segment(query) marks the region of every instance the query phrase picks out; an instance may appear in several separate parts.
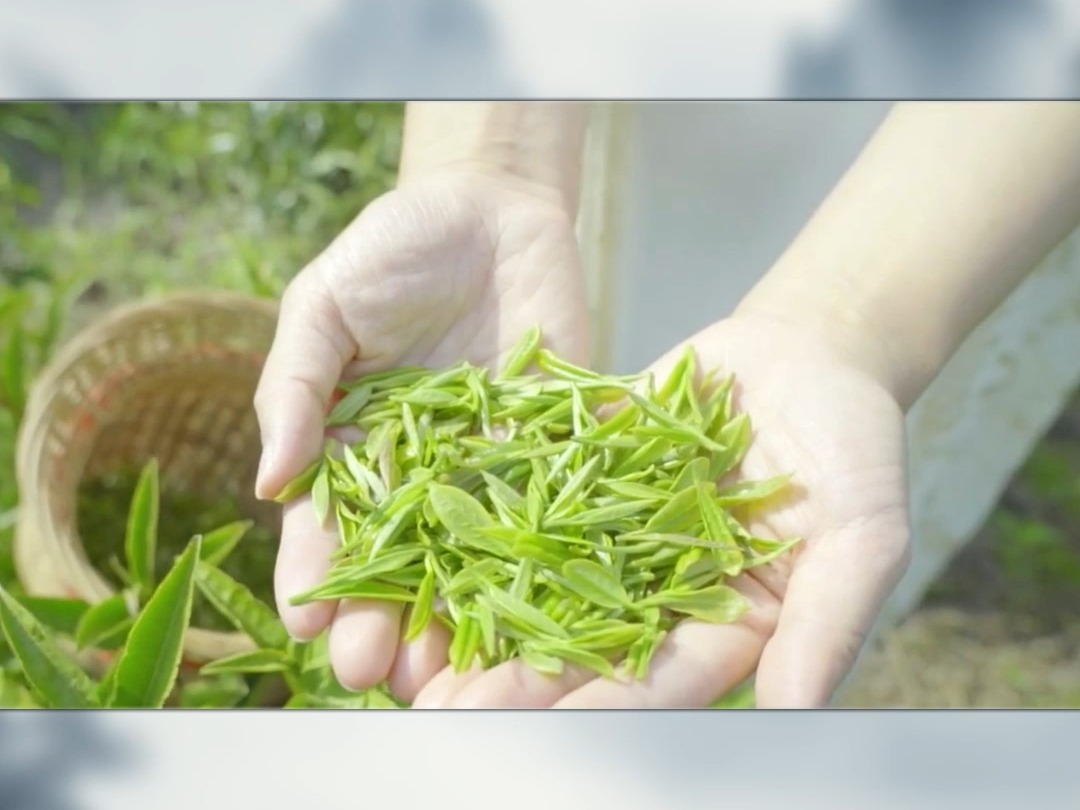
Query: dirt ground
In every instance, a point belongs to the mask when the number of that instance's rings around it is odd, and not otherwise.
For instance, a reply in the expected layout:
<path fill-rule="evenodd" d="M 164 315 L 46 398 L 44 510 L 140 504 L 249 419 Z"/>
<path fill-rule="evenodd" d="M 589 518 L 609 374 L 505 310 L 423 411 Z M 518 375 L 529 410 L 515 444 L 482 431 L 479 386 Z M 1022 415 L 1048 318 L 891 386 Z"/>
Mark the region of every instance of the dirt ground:
<path fill-rule="evenodd" d="M 1080 396 L 1079 392 L 1009 485 L 997 509 L 980 532 L 954 560 L 924 599 L 920 608 L 865 653 L 860 672 L 840 703 L 845 707 L 920 708 L 1080 708 Z"/>
<path fill-rule="evenodd" d="M 1037 631 L 1030 622 L 1003 614 L 983 614 L 951 608 L 929 608 L 918 611 L 888 635 L 865 658 L 864 668 L 840 704 L 848 708 L 1080 708 L 1080 620 L 1051 634 Z"/>

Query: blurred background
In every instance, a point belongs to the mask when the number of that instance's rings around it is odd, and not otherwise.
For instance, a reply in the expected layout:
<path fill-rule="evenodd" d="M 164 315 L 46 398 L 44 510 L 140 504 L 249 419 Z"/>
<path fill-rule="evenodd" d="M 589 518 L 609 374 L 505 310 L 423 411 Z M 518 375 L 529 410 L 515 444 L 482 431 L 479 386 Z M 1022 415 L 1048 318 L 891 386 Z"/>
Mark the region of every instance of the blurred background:
<path fill-rule="evenodd" d="M 1080 85 L 1080 6 L 1067 0 L 758 0 L 752 3 L 715 3 L 704 0 L 626 0 L 616 6 L 601 0 L 398 0 L 392 4 L 371 0 L 243 0 L 147 6 L 137 0 L 99 0 L 91 6 L 75 0 L 40 0 L 32 4 L 0 4 L 0 95 L 8 97 L 378 97 L 385 98 L 526 95 L 622 98 L 895 97 L 1075 96 Z"/>
<path fill-rule="evenodd" d="M 0 714 L 0 738 L 5 745 L 0 767 L 0 799 L 5 810 L 134 810 L 151 806 L 181 806 L 345 809 L 373 799 L 425 806 L 520 807 L 527 810 L 555 807 L 577 810 L 616 805 L 627 810 L 660 810 L 674 806 L 695 810 L 727 806 L 748 810 L 770 810 L 793 805 L 813 810 L 899 810 L 925 804 L 959 810 L 1009 810 L 1027 801 L 1043 810 L 1067 810 L 1080 798 L 1080 776 L 1074 766 L 1075 724 L 1065 715 L 1002 713 L 723 713 L 392 713 L 153 713 L 122 712 L 103 714 Z"/>

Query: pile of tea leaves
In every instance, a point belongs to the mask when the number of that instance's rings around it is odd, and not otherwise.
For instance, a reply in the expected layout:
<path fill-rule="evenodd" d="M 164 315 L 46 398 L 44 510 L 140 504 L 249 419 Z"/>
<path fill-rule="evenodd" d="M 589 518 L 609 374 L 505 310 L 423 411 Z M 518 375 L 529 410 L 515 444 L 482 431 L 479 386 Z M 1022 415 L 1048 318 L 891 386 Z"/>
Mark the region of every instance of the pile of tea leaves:
<path fill-rule="evenodd" d="M 154 577 L 157 582 L 170 570 L 176 559 L 190 544 L 192 537 L 204 534 L 223 526 L 239 524 L 245 526 L 243 539 L 220 566 L 222 570 L 241 581 L 265 604 L 274 606 L 273 572 L 278 540 L 276 534 L 242 514 L 232 496 L 213 498 L 169 488 L 161 493 L 154 558 Z M 142 472 L 135 467 L 87 479 L 80 485 L 77 507 L 77 523 L 83 548 L 90 563 L 112 587 L 122 590 L 132 585 L 123 559 L 129 509 Z M 235 628 L 210 604 L 197 595 L 192 608 L 192 624 L 199 628 L 221 632 L 235 632 Z"/>
<path fill-rule="evenodd" d="M 751 442 L 750 418 L 733 409 L 733 377 L 707 373 L 699 384 L 695 354 L 687 350 L 659 388 L 652 375 L 612 376 L 577 367 L 541 346 L 540 330 L 530 330 L 497 375 L 464 362 L 449 368 L 400 367 L 348 382 L 328 419 L 328 426 L 359 428 L 362 441 L 328 440 L 324 454 L 277 497 L 283 502 L 309 493 L 320 520 L 335 523 L 342 544 L 323 583 L 294 599 L 294 603 L 351 598 L 398 601 L 409 606 L 404 639 L 413 639 L 433 620 L 451 630 L 450 664 L 460 673 L 478 661 L 483 668 L 518 657 L 540 672 L 560 673 L 568 662 L 612 678 L 620 661 L 632 677 L 643 678 L 660 643 L 680 620 L 733 623 L 748 609 L 747 601 L 726 581 L 789 550 L 799 538 L 776 540 L 754 536 L 736 514 L 761 505 L 786 487 L 789 476 L 717 486 L 722 477 L 732 477 Z"/>

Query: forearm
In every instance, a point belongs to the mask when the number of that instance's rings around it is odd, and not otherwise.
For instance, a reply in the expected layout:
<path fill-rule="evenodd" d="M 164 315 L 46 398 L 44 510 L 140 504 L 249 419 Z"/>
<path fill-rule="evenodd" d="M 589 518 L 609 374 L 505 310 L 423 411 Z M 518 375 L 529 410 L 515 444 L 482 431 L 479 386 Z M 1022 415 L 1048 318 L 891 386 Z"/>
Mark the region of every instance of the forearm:
<path fill-rule="evenodd" d="M 576 216 L 580 189 L 581 165 L 589 107 L 586 103 L 508 102 L 413 102 L 406 106 L 399 184 L 434 171 L 453 169 L 468 169 L 512 178 L 526 187 L 551 197 L 565 207 L 571 216 Z"/>
<path fill-rule="evenodd" d="M 813 327 L 890 389 L 904 408 L 910 407 L 967 336 L 1080 221 L 1080 103 L 898 103 L 861 155 L 778 262 L 738 308 Z"/>

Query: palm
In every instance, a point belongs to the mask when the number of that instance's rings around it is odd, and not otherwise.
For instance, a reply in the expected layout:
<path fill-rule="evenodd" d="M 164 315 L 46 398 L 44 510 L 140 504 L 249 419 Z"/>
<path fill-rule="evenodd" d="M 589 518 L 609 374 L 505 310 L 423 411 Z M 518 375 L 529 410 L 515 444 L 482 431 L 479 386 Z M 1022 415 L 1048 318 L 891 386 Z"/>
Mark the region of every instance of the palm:
<path fill-rule="evenodd" d="M 422 705 L 693 708 L 706 706 L 756 670 L 759 705 L 820 705 L 853 660 L 869 625 L 906 562 L 908 545 L 902 415 L 892 398 L 869 379 L 845 366 L 826 348 L 796 331 L 749 318 L 733 318 L 706 329 L 692 340 L 702 364 L 737 374 L 737 406 L 751 415 L 755 430 L 754 441 L 739 471 L 742 477 L 763 478 L 788 472 L 795 474 L 795 489 L 787 501 L 751 523 L 751 530 L 764 536 L 805 538 L 796 551 L 768 566 L 746 573 L 735 584 L 751 602 L 751 611 L 737 625 L 717 626 L 688 621 L 675 630 L 657 655 L 650 676 L 641 683 L 612 683 L 577 671 L 559 679 L 540 677 L 514 661 L 487 672 L 455 676 L 445 670 L 419 698 Z M 653 366 L 660 375 L 681 354 L 679 347 Z"/>
<path fill-rule="evenodd" d="M 512 348 L 526 327 L 538 323 L 554 349 L 582 360 L 587 349 L 586 316 L 582 276 L 571 222 L 558 207 L 496 183 L 444 176 L 385 196 L 372 206 L 329 249 L 338 258 L 323 265 L 324 286 L 360 352 L 350 371 L 356 373 L 402 363 L 449 364 L 463 360 L 496 366 L 500 355 Z"/>

